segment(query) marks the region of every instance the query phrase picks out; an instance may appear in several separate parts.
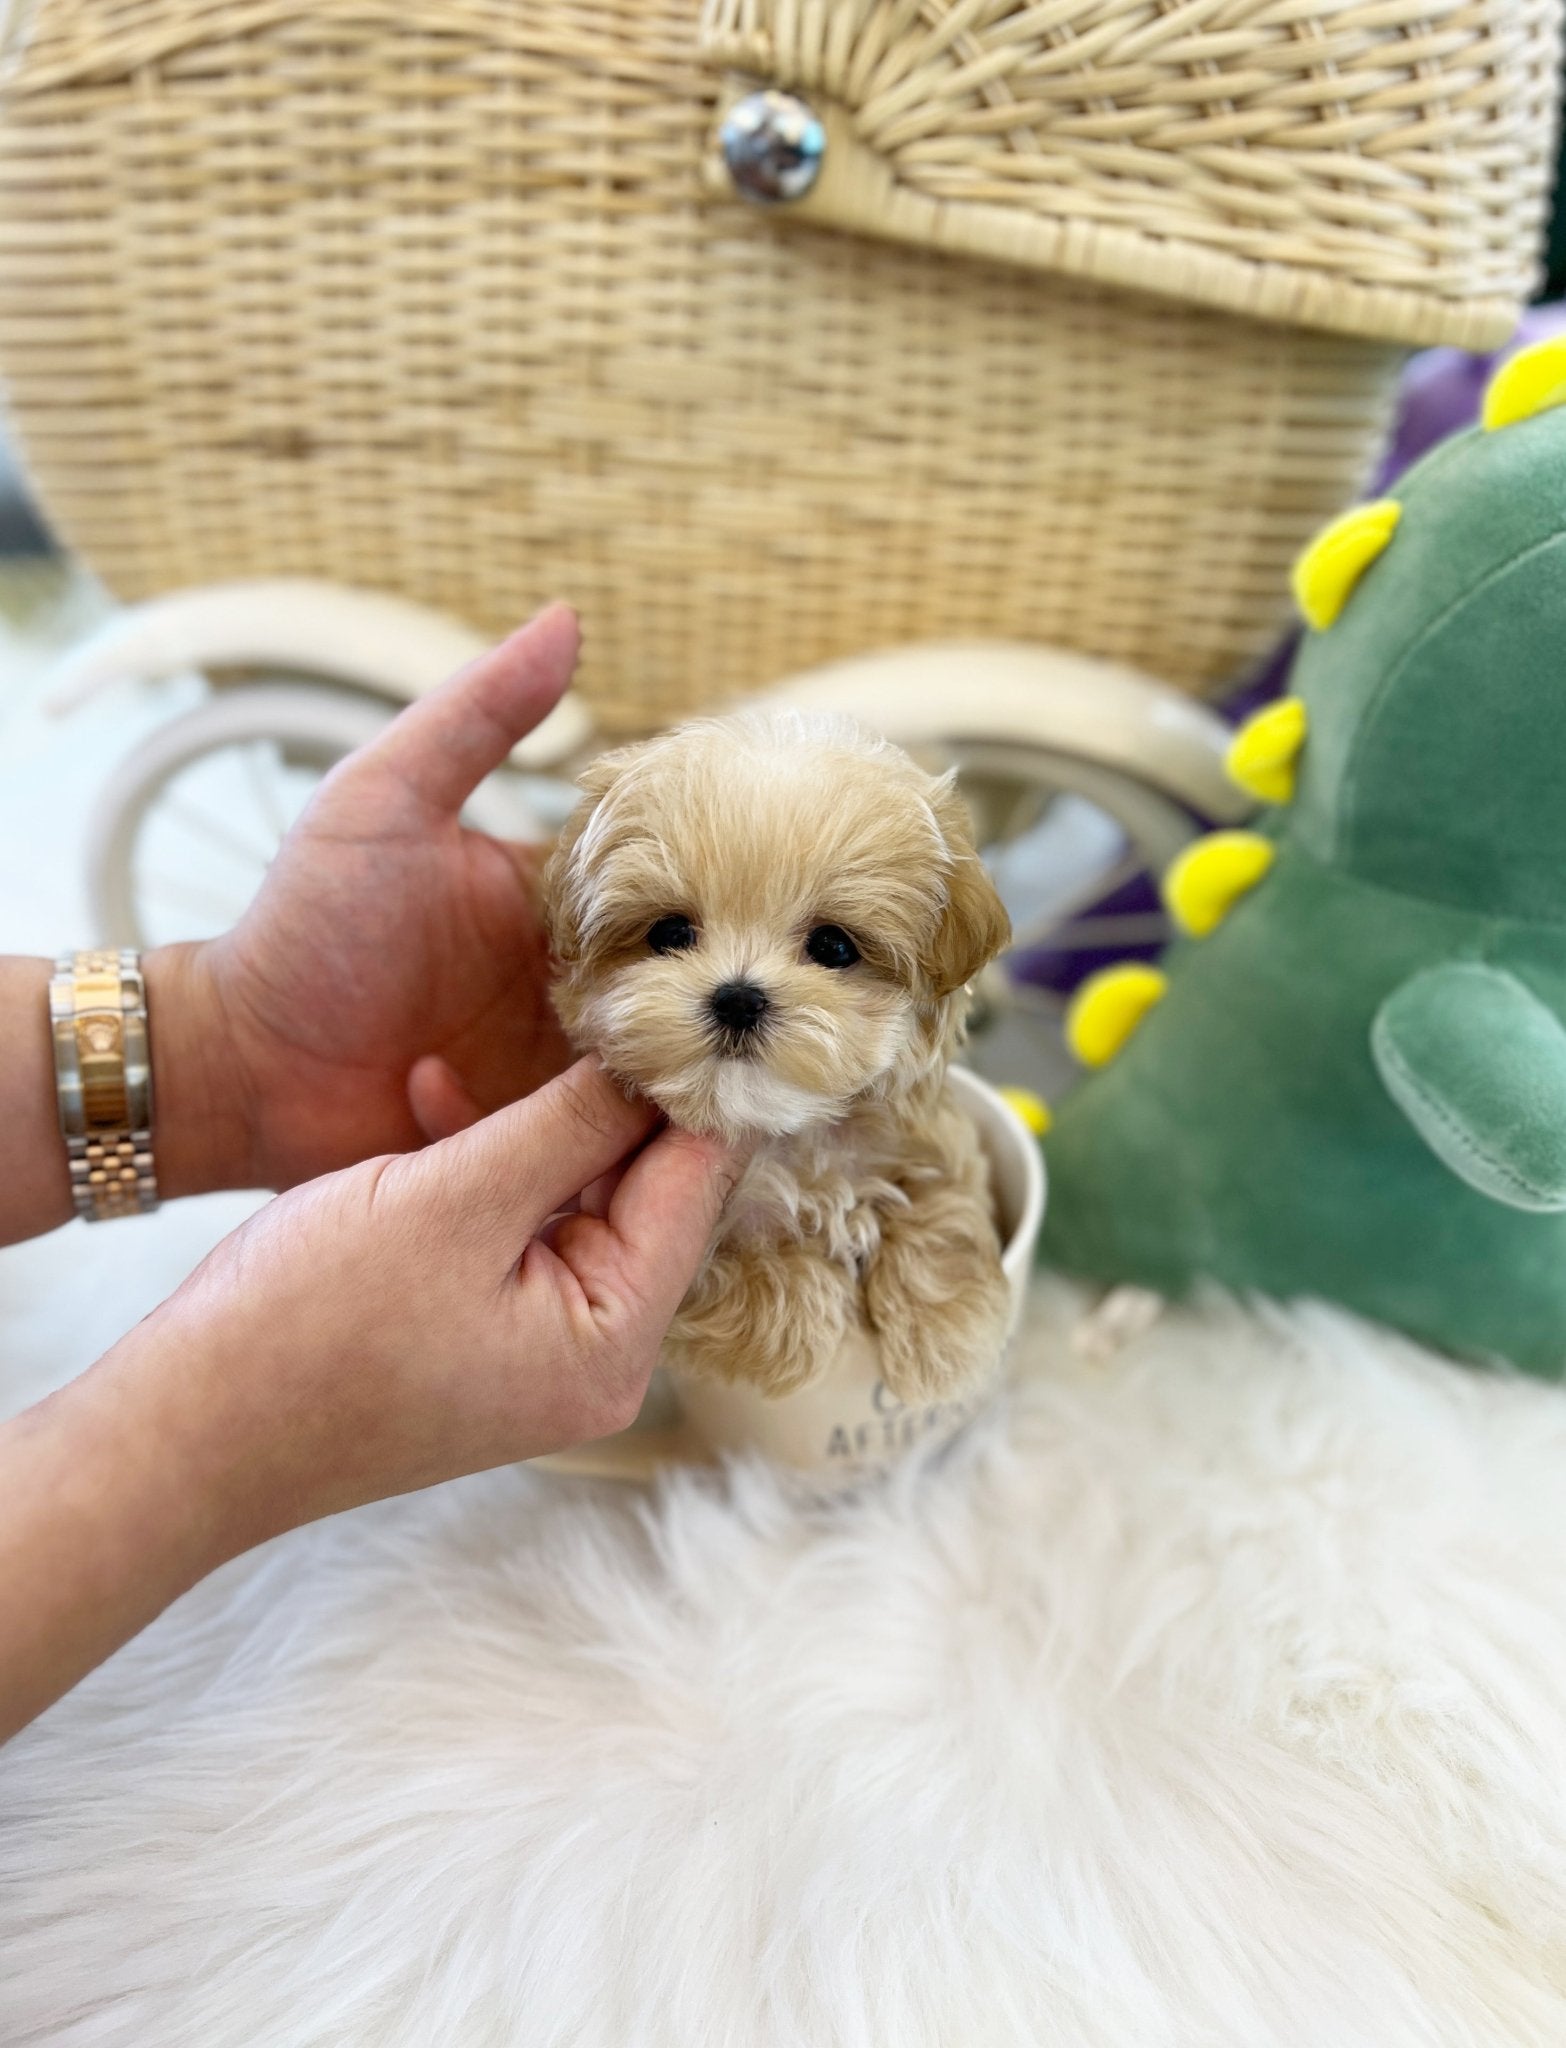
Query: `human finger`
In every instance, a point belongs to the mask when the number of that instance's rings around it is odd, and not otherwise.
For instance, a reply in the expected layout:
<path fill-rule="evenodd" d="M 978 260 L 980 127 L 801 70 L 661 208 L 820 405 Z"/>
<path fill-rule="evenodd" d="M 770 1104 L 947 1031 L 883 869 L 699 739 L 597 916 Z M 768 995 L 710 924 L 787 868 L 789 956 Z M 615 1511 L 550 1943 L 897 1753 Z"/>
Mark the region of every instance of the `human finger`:
<path fill-rule="evenodd" d="M 608 1205 L 606 1221 L 615 1241 L 627 1287 L 661 1326 L 670 1321 L 692 1282 L 710 1244 L 725 1205 L 743 1173 L 749 1155 L 715 1140 L 668 1128 L 648 1143 L 626 1167 Z"/>
<path fill-rule="evenodd" d="M 645 1099 L 627 1097 L 592 1057 L 582 1060 L 527 1097 L 500 1110 L 449 1141 L 464 1200 L 485 1204 L 508 1231 L 530 1232 L 622 1162 L 645 1138 L 659 1114 Z"/>
<path fill-rule="evenodd" d="M 553 708 L 569 684 L 581 640 L 577 614 L 566 604 L 553 604 L 423 698 L 408 706 L 379 737 L 367 745 L 343 774 L 345 783 L 368 771 L 393 773 L 430 808 L 455 815 L 476 787 Z"/>
<path fill-rule="evenodd" d="M 410 1109 L 420 1130 L 427 1140 L 438 1141 L 466 1130 L 482 1119 L 484 1111 L 459 1078 L 448 1062 L 438 1056 L 430 1055 L 416 1061 L 409 1074 L 407 1088 Z"/>

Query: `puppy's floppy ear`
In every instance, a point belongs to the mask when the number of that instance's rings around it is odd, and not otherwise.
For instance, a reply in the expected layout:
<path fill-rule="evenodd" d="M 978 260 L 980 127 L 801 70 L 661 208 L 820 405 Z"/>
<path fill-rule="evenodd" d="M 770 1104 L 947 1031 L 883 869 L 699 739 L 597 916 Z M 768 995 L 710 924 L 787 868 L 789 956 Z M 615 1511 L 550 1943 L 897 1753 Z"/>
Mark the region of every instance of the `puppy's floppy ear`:
<path fill-rule="evenodd" d="M 564 967 L 578 958 L 581 938 L 578 913 L 579 877 L 573 872 L 573 854 L 597 807 L 617 781 L 634 749 L 622 749 L 596 757 L 577 778 L 582 795 L 563 826 L 540 875 L 541 907 L 545 929 L 555 961 Z"/>
<path fill-rule="evenodd" d="M 1011 937 L 1010 921 L 975 847 L 969 814 L 950 777 L 943 777 L 930 792 L 931 806 L 952 860 L 946 908 L 933 940 L 926 966 L 937 997 L 943 998 L 956 992 L 1004 949 Z"/>

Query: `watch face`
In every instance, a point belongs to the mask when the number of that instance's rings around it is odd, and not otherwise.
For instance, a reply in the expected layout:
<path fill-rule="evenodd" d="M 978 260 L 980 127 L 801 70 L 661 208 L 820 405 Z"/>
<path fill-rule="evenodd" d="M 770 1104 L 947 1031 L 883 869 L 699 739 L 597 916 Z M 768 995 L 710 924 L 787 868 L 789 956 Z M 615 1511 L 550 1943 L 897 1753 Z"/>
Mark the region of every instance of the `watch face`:
<path fill-rule="evenodd" d="M 88 1129 L 108 1132 L 126 1127 L 128 1118 L 123 1018 L 115 1012 L 90 1011 L 76 1018 L 77 1053 L 83 1106 Z"/>
<path fill-rule="evenodd" d="M 86 1020 L 79 1028 L 85 1050 L 97 1056 L 106 1056 L 118 1053 L 121 1045 L 121 1028 L 117 1020 L 99 1017 Z"/>

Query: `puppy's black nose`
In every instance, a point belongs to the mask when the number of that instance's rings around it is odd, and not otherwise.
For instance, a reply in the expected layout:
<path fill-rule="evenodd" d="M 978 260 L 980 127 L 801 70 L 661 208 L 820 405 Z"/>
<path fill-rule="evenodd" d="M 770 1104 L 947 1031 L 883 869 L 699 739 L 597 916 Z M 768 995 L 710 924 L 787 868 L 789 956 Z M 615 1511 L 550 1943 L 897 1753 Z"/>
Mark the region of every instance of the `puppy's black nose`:
<path fill-rule="evenodd" d="M 752 983 L 737 981 L 721 985 L 714 990 L 709 1000 L 710 1011 L 717 1022 L 726 1031 L 736 1036 L 743 1036 L 757 1029 L 770 1006 L 766 994 Z"/>

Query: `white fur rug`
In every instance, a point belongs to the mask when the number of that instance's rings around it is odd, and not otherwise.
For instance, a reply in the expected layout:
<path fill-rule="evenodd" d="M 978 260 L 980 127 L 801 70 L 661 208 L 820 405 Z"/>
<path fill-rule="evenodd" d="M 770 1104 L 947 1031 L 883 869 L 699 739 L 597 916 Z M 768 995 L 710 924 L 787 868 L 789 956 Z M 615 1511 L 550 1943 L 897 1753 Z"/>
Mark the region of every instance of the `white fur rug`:
<path fill-rule="evenodd" d="M 1446 1367 L 1325 1309 L 1252 1315 L 1220 1300 L 1166 1319 L 1107 1367 L 1075 1363 L 1059 1337 L 1068 1298 L 1051 1289 L 1036 1304 L 1021 1391 L 939 1465 L 826 1507 L 756 1469 L 676 1481 L 649 1497 L 512 1470 L 314 1527 L 228 1569 L 0 1756 L 0 2042 L 196 2048 L 766 2047 L 995 2048 L 1415 2048 L 1528 2048 L 1566 2042 L 1566 1396 Z"/>

